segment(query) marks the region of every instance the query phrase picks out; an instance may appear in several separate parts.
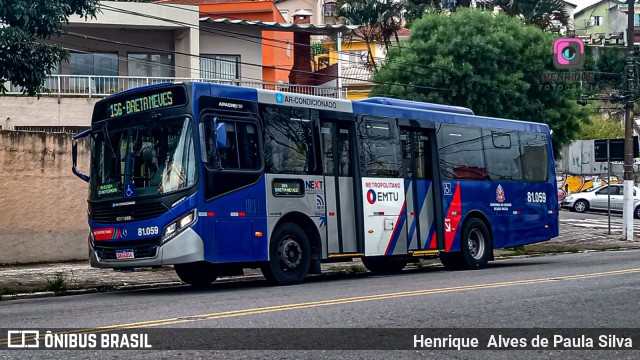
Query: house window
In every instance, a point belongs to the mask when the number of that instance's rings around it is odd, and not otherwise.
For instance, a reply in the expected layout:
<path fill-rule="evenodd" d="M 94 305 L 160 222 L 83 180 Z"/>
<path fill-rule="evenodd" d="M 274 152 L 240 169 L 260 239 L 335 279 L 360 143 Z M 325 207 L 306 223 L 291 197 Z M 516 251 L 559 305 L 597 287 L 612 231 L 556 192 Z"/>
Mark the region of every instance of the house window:
<path fill-rule="evenodd" d="M 172 54 L 133 53 L 128 53 L 128 76 L 151 77 L 174 77 L 175 73 L 173 63 L 174 58 Z"/>
<path fill-rule="evenodd" d="M 640 14 L 636 13 L 634 15 L 634 26 L 640 26 Z"/>
<path fill-rule="evenodd" d="M 88 53 L 70 52 L 69 65 L 69 75 L 81 75 L 88 76 L 86 75 L 105 76 L 118 76 L 118 57 L 117 53 Z"/>
<path fill-rule="evenodd" d="M 326 2 L 323 6 L 324 17 L 335 17 L 336 15 L 336 13 L 335 2 Z"/>
<path fill-rule="evenodd" d="M 600 26 L 602 23 L 602 16 L 595 16 L 591 17 L 591 26 Z"/>
<path fill-rule="evenodd" d="M 202 55 L 200 59 L 200 76 L 204 79 L 213 79 L 236 80 L 240 79 L 240 55 Z"/>
<path fill-rule="evenodd" d="M 366 64 L 368 63 L 368 51 L 366 50 L 362 50 L 360 51 L 346 51 L 345 54 L 348 57 L 346 66 L 353 66 L 357 65 Z"/>

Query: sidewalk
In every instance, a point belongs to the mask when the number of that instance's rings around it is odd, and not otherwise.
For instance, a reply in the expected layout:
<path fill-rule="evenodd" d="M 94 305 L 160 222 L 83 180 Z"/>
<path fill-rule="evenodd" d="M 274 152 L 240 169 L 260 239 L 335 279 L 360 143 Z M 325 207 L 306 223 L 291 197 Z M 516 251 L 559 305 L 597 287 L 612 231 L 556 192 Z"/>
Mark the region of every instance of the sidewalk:
<path fill-rule="evenodd" d="M 156 269 L 138 269 L 132 272 L 123 272 L 110 269 L 95 269 L 90 267 L 88 261 L 67 263 L 0 266 L 0 290 L 1 300 L 20 298 L 64 295 L 93 292 L 105 292 L 129 289 L 177 285 L 182 284 L 171 266 Z M 633 242 L 623 241 L 619 230 L 609 235 L 607 229 L 589 227 L 587 223 L 582 226 L 561 221 L 560 236 L 550 241 L 525 246 L 524 249 L 501 249 L 495 251 L 496 258 L 523 255 L 532 255 L 548 253 L 640 249 L 640 235 Z M 366 271 L 359 260 L 352 262 L 323 264 L 323 272 L 361 272 Z M 259 269 L 247 269 L 244 276 L 228 277 L 219 278 L 219 281 L 237 281 L 249 278 L 262 278 Z M 436 259 L 432 265 L 440 264 Z"/>

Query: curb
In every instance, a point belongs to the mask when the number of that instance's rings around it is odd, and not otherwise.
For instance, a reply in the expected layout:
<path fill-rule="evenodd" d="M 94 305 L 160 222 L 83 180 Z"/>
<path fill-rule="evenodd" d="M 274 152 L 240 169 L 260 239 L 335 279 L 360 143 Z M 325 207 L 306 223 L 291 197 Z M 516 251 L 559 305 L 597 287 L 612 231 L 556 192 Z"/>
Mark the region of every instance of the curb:
<path fill-rule="evenodd" d="M 113 286 L 113 290 L 106 291 L 100 290 L 100 286 L 82 289 L 73 289 L 58 293 L 51 291 L 45 291 L 29 293 L 23 293 L 3 295 L 0 296 L 0 301 L 30 299 L 52 297 L 58 297 L 96 293 L 103 293 L 161 288 L 175 287 L 179 286 L 186 285 L 180 281 L 172 281 L 168 282 L 161 282 L 125 285 L 105 285 L 108 286 Z M 618 248 L 590 250 L 569 251 L 547 252 L 538 252 L 526 254 L 503 254 L 495 256 L 495 260 L 517 259 L 524 258 L 545 256 L 595 252 L 618 251 L 640 250 L 639 248 Z M 217 279 L 215 283 L 233 283 L 237 282 L 264 279 L 263 275 L 243 275 L 245 276 L 224 277 Z M 341 274 L 341 272 L 332 270 L 323 272 L 323 275 Z"/>

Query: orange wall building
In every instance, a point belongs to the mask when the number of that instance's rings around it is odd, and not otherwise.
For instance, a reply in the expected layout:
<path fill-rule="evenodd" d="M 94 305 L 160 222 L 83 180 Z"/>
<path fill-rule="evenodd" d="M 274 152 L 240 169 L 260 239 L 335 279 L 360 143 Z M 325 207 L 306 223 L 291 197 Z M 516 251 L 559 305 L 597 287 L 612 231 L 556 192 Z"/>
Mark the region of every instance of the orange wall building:
<path fill-rule="evenodd" d="M 188 5 L 198 5 L 201 17 L 209 17 L 213 19 L 226 18 L 230 20 L 243 20 L 284 23 L 286 22 L 279 11 L 271 0 L 166 0 L 157 2 Z M 262 39 L 254 39 L 262 44 L 262 55 L 261 64 L 263 65 L 262 78 L 264 82 L 289 82 L 289 74 L 293 64 L 293 33 L 285 31 L 262 31 Z M 246 41 L 233 38 L 230 32 L 228 46 L 233 47 L 234 41 Z M 242 62 L 257 63 L 257 59 L 241 59 Z"/>

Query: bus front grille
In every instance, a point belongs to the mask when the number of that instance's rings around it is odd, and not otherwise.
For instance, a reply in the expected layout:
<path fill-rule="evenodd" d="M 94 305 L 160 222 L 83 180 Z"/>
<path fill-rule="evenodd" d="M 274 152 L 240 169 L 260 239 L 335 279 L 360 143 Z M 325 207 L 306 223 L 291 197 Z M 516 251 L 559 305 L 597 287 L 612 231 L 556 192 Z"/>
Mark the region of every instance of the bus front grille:
<path fill-rule="evenodd" d="M 160 244 L 161 237 L 153 237 L 155 238 L 144 239 L 136 241 L 94 241 L 94 249 L 100 259 L 109 260 L 114 260 L 118 257 L 116 255 L 116 250 L 133 250 L 134 254 L 134 258 L 143 258 L 154 257 Z"/>
<path fill-rule="evenodd" d="M 163 203 L 150 203 L 148 204 L 138 204 L 121 207 L 96 209 L 93 209 L 91 213 L 91 219 L 100 223 L 117 223 L 143 220 L 157 217 L 169 210 Z"/>

